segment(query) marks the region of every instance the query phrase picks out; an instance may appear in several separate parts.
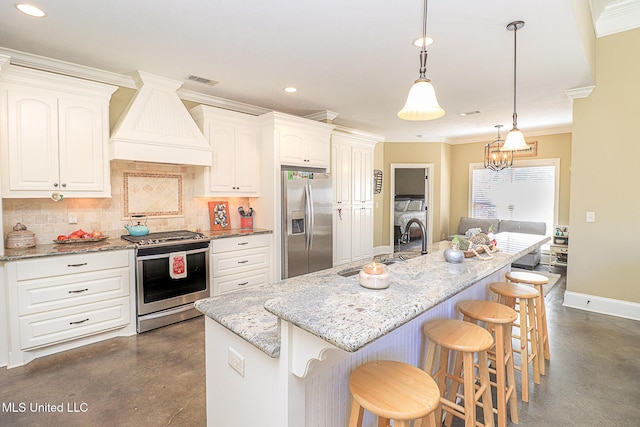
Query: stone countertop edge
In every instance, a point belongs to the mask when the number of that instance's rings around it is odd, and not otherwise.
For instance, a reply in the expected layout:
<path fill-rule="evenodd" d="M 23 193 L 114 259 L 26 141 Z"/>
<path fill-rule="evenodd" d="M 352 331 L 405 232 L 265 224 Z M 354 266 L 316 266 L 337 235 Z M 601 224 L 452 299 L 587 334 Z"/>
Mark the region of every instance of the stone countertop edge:
<path fill-rule="evenodd" d="M 354 352 L 385 335 L 494 272 L 509 265 L 514 261 L 548 241 L 548 237 L 515 233 L 502 233 L 497 235 L 498 247 L 504 249 L 494 254 L 493 260 L 483 261 L 476 257 L 468 258 L 461 264 L 446 263 L 440 250 L 387 267 L 392 278 L 390 287 L 384 290 L 370 290 L 360 286 L 358 276 L 344 277 L 337 275 L 339 271 L 363 265 L 367 261 L 361 261 L 285 280 L 272 284 L 198 301 L 195 307 L 200 311 L 250 343 L 271 357 L 278 357 L 280 349 L 280 318 L 344 350 Z"/>
<path fill-rule="evenodd" d="M 211 240 L 214 240 L 224 238 L 240 237 L 245 236 L 265 234 L 271 234 L 274 232 L 272 230 L 264 229 L 252 229 L 230 228 L 232 229 L 220 230 L 212 230 L 200 231 L 205 235 Z"/>
<path fill-rule="evenodd" d="M 54 243 L 48 244 L 41 244 L 31 248 L 21 249 L 5 249 L 4 255 L 0 256 L 0 262 L 5 262 L 44 257 L 106 251 L 134 249 L 135 245 L 133 243 L 125 241 L 119 238 L 111 238 L 98 242 L 77 243 L 67 244 L 58 244 Z"/>
<path fill-rule="evenodd" d="M 98 242 L 57 244 L 57 243 L 35 245 L 35 247 L 23 249 L 4 249 L 4 255 L 0 255 L 0 262 L 7 262 L 33 258 L 76 254 L 94 252 L 118 250 L 135 249 L 136 247 L 133 243 L 123 240 L 118 236 Z M 264 234 L 271 234 L 273 230 L 259 229 L 248 230 L 237 229 L 205 231 L 201 232 L 210 240 L 222 238 L 235 237 Z"/>

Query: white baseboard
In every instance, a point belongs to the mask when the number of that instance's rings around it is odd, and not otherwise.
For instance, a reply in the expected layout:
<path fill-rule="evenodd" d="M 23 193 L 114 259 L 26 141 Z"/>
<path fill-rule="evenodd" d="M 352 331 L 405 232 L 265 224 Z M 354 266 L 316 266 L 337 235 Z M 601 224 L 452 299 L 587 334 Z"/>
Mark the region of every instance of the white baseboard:
<path fill-rule="evenodd" d="M 573 308 L 614 316 L 635 320 L 640 320 L 640 304 L 626 301 L 608 298 L 573 292 L 565 291 L 563 306 Z"/>

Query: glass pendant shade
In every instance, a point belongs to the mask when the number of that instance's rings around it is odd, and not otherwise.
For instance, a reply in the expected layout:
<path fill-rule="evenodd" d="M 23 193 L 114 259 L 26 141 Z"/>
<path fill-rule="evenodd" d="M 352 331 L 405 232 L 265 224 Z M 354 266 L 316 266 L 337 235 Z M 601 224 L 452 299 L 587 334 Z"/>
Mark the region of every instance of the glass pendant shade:
<path fill-rule="evenodd" d="M 418 79 L 411 88 L 405 104 L 401 111 L 398 112 L 397 116 L 402 119 L 406 120 L 415 121 L 430 120 L 439 118 L 444 116 L 445 112 L 438 103 L 434 88 L 428 79 Z"/>
<path fill-rule="evenodd" d="M 530 148 L 526 143 L 523 135 L 521 131 L 515 127 L 508 133 L 504 144 L 499 151 L 512 151 L 527 150 Z"/>

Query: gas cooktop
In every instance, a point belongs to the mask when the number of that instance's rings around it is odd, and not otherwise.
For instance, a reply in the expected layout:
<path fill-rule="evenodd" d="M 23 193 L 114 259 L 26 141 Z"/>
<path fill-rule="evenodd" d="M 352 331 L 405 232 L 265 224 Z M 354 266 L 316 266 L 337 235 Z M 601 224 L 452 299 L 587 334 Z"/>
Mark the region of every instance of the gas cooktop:
<path fill-rule="evenodd" d="M 208 237 L 201 233 L 185 230 L 177 230 L 175 231 L 160 232 L 150 233 L 143 236 L 121 235 L 122 239 L 136 244 L 140 246 L 163 245 L 174 243 L 185 243 L 185 241 L 204 240 Z"/>

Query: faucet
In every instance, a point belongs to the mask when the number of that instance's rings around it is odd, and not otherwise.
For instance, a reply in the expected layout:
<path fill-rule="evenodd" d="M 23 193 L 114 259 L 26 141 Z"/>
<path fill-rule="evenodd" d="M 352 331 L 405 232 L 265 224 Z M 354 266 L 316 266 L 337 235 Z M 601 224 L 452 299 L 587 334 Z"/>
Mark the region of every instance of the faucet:
<path fill-rule="evenodd" d="M 421 231 L 421 255 L 427 254 L 427 238 L 425 225 L 417 218 L 413 218 L 408 221 L 403 234 L 403 240 L 409 240 L 409 234 L 410 228 L 413 223 L 416 223 L 419 227 Z"/>

